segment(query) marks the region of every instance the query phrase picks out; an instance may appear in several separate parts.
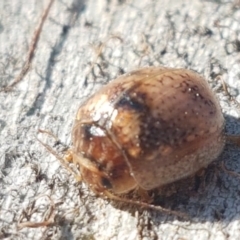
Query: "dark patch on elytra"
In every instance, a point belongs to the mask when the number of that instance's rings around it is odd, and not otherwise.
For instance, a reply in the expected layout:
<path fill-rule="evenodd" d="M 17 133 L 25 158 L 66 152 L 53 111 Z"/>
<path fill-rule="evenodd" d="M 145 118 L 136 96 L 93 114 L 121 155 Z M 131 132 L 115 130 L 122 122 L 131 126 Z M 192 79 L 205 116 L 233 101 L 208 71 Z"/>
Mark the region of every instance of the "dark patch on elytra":
<path fill-rule="evenodd" d="M 105 178 L 107 177 L 102 177 L 101 179 L 101 183 L 104 188 L 108 189 L 112 189 L 112 185 L 109 180 L 110 179 Z"/>
<path fill-rule="evenodd" d="M 142 112 L 145 111 L 146 106 L 142 98 L 142 96 L 137 96 L 134 98 L 131 96 L 127 94 L 124 94 L 118 101 L 115 105 L 116 109 L 118 108 L 122 108 L 128 110 L 134 110 L 138 112 Z"/>
<path fill-rule="evenodd" d="M 153 115 L 149 112 L 147 110 L 145 114 L 141 116 L 142 118 L 141 122 L 139 138 L 140 140 L 140 144 L 143 154 L 146 155 L 150 154 L 160 147 L 161 145 L 164 146 L 172 146 L 176 147 L 177 146 L 183 142 L 182 140 L 183 140 L 187 133 L 187 126 L 182 124 L 184 124 L 180 118 L 176 120 L 173 125 L 173 122 L 165 121 L 159 116 L 156 118 L 150 117 Z M 154 123 L 158 122 L 158 124 L 157 125 Z M 179 125 L 176 123 L 182 123 Z"/>
<path fill-rule="evenodd" d="M 81 126 L 81 130 L 83 131 L 83 136 L 84 140 L 90 140 L 93 136 L 91 132 L 91 130 L 92 124 L 85 124 Z"/>

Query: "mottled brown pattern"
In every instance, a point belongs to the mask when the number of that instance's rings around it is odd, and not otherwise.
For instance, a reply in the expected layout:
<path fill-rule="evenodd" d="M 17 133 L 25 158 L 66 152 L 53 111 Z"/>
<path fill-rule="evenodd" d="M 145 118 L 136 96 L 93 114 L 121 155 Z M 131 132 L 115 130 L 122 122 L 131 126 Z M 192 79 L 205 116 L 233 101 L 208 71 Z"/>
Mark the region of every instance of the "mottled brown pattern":
<path fill-rule="evenodd" d="M 85 181 L 92 185 L 95 191 L 102 191 L 107 188 L 116 193 L 126 192 L 138 186 L 147 190 L 152 189 L 191 175 L 217 158 L 224 146 L 224 119 L 218 101 L 205 80 L 197 74 L 191 71 L 183 69 L 177 69 L 149 67 L 121 76 L 104 87 L 82 105 L 79 109 L 72 134 L 75 156 L 78 160 L 81 172 Z M 81 158 L 89 159 L 89 164 L 81 164 Z"/>

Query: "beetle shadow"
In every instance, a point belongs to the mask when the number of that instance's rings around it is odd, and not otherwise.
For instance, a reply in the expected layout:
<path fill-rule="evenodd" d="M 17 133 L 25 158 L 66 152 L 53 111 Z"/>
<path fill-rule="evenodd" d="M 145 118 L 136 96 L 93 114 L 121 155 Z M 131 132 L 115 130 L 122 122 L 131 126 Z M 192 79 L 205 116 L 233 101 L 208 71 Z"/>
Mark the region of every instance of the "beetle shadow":
<path fill-rule="evenodd" d="M 237 210 L 240 200 L 240 190 L 239 186 L 240 176 L 240 163 L 237 162 L 240 157 L 240 148 L 233 144 L 227 142 L 221 155 L 200 174 L 191 177 L 166 186 L 150 193 L 154 195 L 153 205 L 160 206 L 171 211 L 176 211 L 185 214 L 189 217 L 188 221 L 197 223 L 206 222 L 225 222 L 226 224 L 240 218 L 240 215 Z M 154 224 L 158 225 L 164 222 L 171 222 L 177 219 L 183 222 L 187 220 L 176 216 L 171 215 L 155 210 L 147 209 L 149 216 Z M 234 117 L 225 114 L 226 125 L 226 129 L 225 131 L 227 135 L 240 135 L 240 120 Z M 140 212 L 146 211 L 143 209 L 139 209 L 139 206 L 130 206 L 126 204 L 113 203 L 114 207 L 127 211 L 134 215 L 136 210 Z"/>

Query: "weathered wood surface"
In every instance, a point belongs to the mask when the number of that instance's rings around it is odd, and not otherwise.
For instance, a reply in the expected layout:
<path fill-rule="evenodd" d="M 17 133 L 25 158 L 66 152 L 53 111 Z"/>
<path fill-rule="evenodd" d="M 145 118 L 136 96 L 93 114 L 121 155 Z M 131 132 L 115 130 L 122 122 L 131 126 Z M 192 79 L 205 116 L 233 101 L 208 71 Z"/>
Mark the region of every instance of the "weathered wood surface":
<path fill-rule="evenodd" d="M 236 239 L 240 236 L 239 207 L 240 195 L 239 178 L 221 171 L 211 174 L 215 176 L 203 192 L 193 195 L 178 204 L 174 209 L 182 210 L 195 217 L 188 222 L 148 210 L 143 211 L 131 206 L 121 209 L 117 209 L 107 201 L 97 198 L 82 185 L 77 185 L 73 177 L 64 169 L 56 158 L 48 152 L 35 138 L 39 128 L 48 130 L 56 134 L 64 144 L 71 146 L 70 131 L 76 111 L 82 101 L 94 92 L 99 87 L 120 74 L 142 66 L 152 65 L 157 66 L 182 67 L 195 70 L 207 78 L 218 95 L 227 120 L 227 132 L 240 134 L 240 126 L 237 119 L 239 115 L 239 108 L 225 96 L 218 75 L 230 85 L 230 93 L 240 101 L 239 93 L 240 87 L 240 69 L 239 65 L 240 55 L 240 6 L 238 1 L 176 1 L 172 0 L 146 1 L 62 0 L 56 0 L 45 23 L 30 71 L 20 84 L 16 86 L 12 92 L 0 92 L 0 238 L 17 239 L 172 239 Z M 33 33 L 38 23 L 42 12 L 48 1 L 12 1 L 0 1 L 0 83 L 1 87 L 12 82 L 23 65 Z M 229 169 L 240 172 L 239 150 L 229 144 L 218 161 L 224 160 Z M 52 226 L 48 227 L 18 229 L 18 223 L 28 221 L 42 221 L 49 213 L 52 203 L 55 207 L 53 211 L 54 222 Z M 54 142 L 48 135 L 38 135 L 40 139 L 54 146 Z M 99 55 L 100 43 L 104 43 Z"/>

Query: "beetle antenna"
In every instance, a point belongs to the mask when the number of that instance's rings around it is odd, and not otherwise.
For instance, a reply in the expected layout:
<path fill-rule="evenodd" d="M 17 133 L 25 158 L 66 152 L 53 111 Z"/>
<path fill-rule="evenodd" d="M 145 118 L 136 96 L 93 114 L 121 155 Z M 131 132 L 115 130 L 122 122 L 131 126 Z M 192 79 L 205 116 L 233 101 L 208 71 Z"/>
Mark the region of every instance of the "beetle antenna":
<path fill-rule="evenodd" d="M 71 151 L 68 150 L 66 154 L 62 157 L 52 148 L 47 144 L 43 142 L 37 137 L 35 135 L 36 140 L 43 146 L 47 149 L 48 153 L 49 152 L 57 158 L 65 168 L 73 174 L 75 178 L 78 182 L 81 181 L 81 176 L 74 171 L 67 163 L 71 162 L 72 156 L 72 155 Z M 46 133 L 55 138 L 55 141 L 57 138 L 51 133 L 50 133 L 47 131 L 40 130 L 39 132 L 42 133 Z"/>

